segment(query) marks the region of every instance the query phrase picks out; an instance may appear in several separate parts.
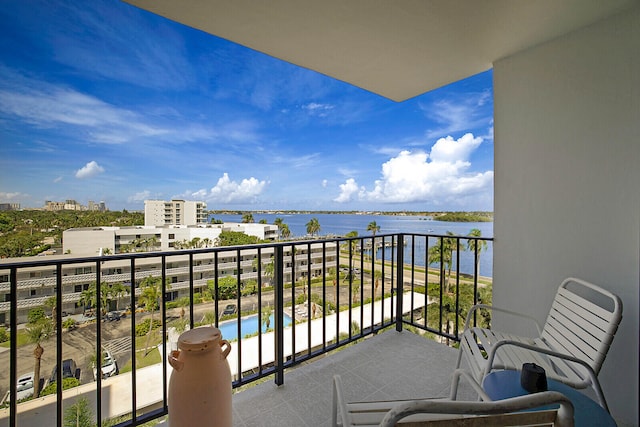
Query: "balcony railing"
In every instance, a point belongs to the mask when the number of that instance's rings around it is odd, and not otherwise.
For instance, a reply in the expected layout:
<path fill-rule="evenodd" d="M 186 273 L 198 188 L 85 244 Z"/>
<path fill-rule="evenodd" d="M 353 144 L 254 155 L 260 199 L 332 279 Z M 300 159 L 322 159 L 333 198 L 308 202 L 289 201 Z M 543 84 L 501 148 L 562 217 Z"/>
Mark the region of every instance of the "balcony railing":
<path fill-rule="evenodd" d="M 271 244 L 78 258 L 49 257 L 0 263 L 0 324 L 4 321 L 9 337 L 9 350 L 0 353 L 5 372 L 0 372 L 0 392 L 6 407 L 0 410 L 0 425 L 29 425 L 34 415 L 47 413 L 48 425 L 62 426 L 65 413 L 80 395 L 86 397 L 98 425 L 136 426 L 167 414 L 167 386 L 171 370 L 165 355 L 176 346 L 176 338 L 182 330 L 205 324 L 223 328 L 223 338 L 233 341 L 229 360 L 235 388 L 272 375 L 277 385 L 285 383 L 285 372 L 289 368 L 388 327 L 400 330 L 407 327 L 445 343 L 457 342 L 467 309 L 474 303 L 490 299 L 491 278 L 478 276 L 479 262 L 490 263 L 485 248 L 493 243 L 491 238 L 414 234 L 388 234 L 379 236 L 278 242 Z M 17 377 L 40 366 L 41 390 L 50 391 L 49 383 L 62 384 L 50 395 L 41 392 L 39 397 L 16 402 Z M 119 363 L 119 375 L 104 379 L 97 368 L 94 382 L 93 367 L 106 348 Z M 65 380 L 66 373 L 59 369 L 50 378 L 47 373 L 71 357 L 77 364 L 76 380 Z M 53 322 L 54 332 L 49 340 L 44 334 L 33 338 L 34 322 Z M 35 342 L 44 350 L 39 365 L 32 355 Z M 44 313 L 36 308 L 45 306 L 45 320 L 34 320 Z M 30 330 L 32 344 L 23 344 Z M 75 387 L 64 390 L 63 380 Z M 116 321 L 113 312 L 126 316 Z M 160 321 L 156 332 L 152 319 Z"/>

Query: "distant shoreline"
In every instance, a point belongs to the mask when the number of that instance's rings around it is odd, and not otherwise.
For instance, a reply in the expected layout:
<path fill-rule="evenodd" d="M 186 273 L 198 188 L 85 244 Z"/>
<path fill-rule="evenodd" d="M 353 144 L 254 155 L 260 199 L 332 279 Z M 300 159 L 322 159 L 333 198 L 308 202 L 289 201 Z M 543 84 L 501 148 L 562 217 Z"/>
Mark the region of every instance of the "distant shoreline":
<path fill-rule="evenodd" d="M 487 211 L 434 211 L 430 212 L 424 211 L 335 211 L 313 210 L 211 210 L 207 212 L 211 215 L 241 215 L 245 213 L 279 215 L 291 215 L 300 214 L 304 215 L 317 214 L 355 215 L 418 216 L 425 217 L 432 220 L 454 222 L 493 222 L 493 212 Z"/>

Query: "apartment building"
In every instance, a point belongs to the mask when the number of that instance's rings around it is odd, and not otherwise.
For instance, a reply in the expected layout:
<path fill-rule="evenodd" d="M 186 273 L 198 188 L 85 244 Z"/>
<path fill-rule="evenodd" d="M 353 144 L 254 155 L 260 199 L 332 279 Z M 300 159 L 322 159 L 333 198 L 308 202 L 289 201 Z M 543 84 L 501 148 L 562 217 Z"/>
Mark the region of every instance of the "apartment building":
<path fill-rule="evenodd" d="M 105 253 L 113 254 L 140 251 L 168 251 L 180 246 L 181 242 L 190 242 L 197 238 L 200 242 L 202 247 L 211 247 L 215 246 L 220 233 L 224 231 L 234 231 L 257 237 L 262 240 L 275 240 L 279 234 L 277 225 L 261 224 L 226 223 L 220 224 L 145 226 L 110 227 L 105 226 L 67 229 L 63 233 L 63 253 L 78 256 L 93 256 Z"/>
<path fill-rule="evenodd" d="M 135 279 L 134 294 L 136 299 L 140 292 L 139 283 L 148 276 L 161 277 L 164 263 L 166 277 L 171 284 L 165 296 L 168 302 L 189 295 L 190 283 L 193 282 L 194 292 L 204 292 L 215 277 L 233 276 L 239 278 L 241 282 L 252 279 L 258 280 L 257 258 L 258 248 L 226 250 L 217 252 L 197 253 L 190 255 L 180 254 L 136 259 L 133 274 Z M 99 272 L 96 262 L 81 262 L 62 265 L 62 311 L 68 314 L 79 314 L 83 312 L 82 295 L 99 276 L 101 286 L 120 282 L 131 290 L 132 274 L 132 263 L 128 260 L 111 260 L 105 255 L 105 261 L 100 263 Z M 335 268 L 339 264 L 336 244 L 325 244 L 301 242 L 284 248 L 283 265 L 285 283 L 322 275 L 324 269 Z M 17 270 L 17 311 L 18 323 L 25 323 L 30 309 L 44 306 L 47 300 L 55 294 L 57 283 L 56 268 L 52 266 L 42 267 L 35 266 Z M 2 269 L 2 263 L 21 261 L 25 259 L 0 259 L 0 325 L 8 323 L 10 308 L 10 271 Z M 273 261 L 274 247 L 261 249 L 260 257 L 263 284 L 269 283 L 271 279 L 265 276 L 266 266 Z M 124 295 L 117 299 L 109 301 L 109 310 L 121 309 L 129 304 L 130 296 Z M 70 255 L 56 255 L 47 257 L 48 261 L 70 259 Z"/>
<path fill-rule="evenodd" d="M 172 201 L 154 200 L 145 200 L 145 226 L 152 226 L 179 225 L 191 225 L 206 224 L 208 220 L 206 209 L 207 207 L 206 203 L 199 201 L 171 200 Z"/>

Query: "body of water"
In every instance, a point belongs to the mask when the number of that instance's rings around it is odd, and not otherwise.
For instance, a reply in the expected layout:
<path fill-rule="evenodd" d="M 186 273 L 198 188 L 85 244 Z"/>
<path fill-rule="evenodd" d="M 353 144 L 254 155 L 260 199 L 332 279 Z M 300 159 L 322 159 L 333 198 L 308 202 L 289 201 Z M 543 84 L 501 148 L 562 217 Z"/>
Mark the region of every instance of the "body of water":
<path fill-rule="evenodd" d="M 460 236 L 468 235 L 472 229 L 479 229 L 483 237 L 493 237 L 493 222 L 454 222 L 436 221 L 423 216 L 338 214 L 261 214 L 253 213 L 255 223 L 264 218 L 269 224 L 273 224 L 276 218 L 281 218 L 289 227 L 292 238 L 307 236 L 306 225 L 311 218 L 317 218 L 321 226 L 320 235 L 329 237 L 342 236 L 352 231 L 357 231 L 359 236 L 371 236 L 371 232 L 367 231 L 368 224 L 375 221 L 380 228 L 376 235 L 399 233 L 411 233 L 441 235 L 446 235 L 448 231 Z M 480 258 L 480 275 L 492 277 L 492 242 L 487 242 L 487 247 L 482 250 Z M 461 251 L 460 258 L 460 271 L 469 274 L 473 273 L 473 257 L 470 251 Z M 426 239 L 416 239 L 415 246 L 415 264 L 425 266 Z M 243 215 L 213 215 L 214 218 L 229 222 L 241 222 Z M 405 252 L 405 261 L 410 262 L 411 258 L 410 247 Z M 386 249 L 385 254 L 385 259 L 391 259 L 392 249 Z M 436 238 L 429 238 L 429 247 L 436 244 Z M 380 249 L 377 254 L 377 259 L 381 258 L 382 253 Z M 461 245 L 466 245 L 467 241 L 461 241 Z M 407 246 L 412 243 L 408 239 Z"/>
<path fill-rule="evenodd" d="M 241 323 L 241 332 L 242 336 L 252 335 L 258 333 L 259 327 L 264 334 L 267 330 L 265 323 L 261 325 L 257 314 L 240 319 Z M 222 334 L 223 339 L 230 341 L 238 338 L 237 320 L 231 320 L 220 323 L 218 327 Z M 284 328 L 290 325 L 292 321 L 288 315 L 284 314 Z M 271 314 L 270 319 L 270 329 L 275 326 L 274 314 Z"/>

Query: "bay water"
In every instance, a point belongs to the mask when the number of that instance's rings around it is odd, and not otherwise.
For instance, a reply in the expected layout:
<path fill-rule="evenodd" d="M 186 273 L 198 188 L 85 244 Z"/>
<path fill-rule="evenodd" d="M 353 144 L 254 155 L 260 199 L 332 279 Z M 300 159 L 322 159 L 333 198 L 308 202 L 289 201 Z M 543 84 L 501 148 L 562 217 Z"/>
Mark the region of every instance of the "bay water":
<path fill-rule="evenodd" d="M 269 224 L 273 224 L 276 218 L 281 218 L 291 231 L 291 238 L 307 236 L 306 225 L 312 218 L 317 218 L 321 228 L 319 235 L 325 237 L 343 236 L 352 231 L 356 231 L 359 236 L 371 236 L 371 232 L 366 229 L 370 223 L 375 221 L 380 228 L 376 235 L 380 236 L 385 234 L 408 233 L 427 234 L 434 237 L 428 237 L 428 247 L 437 244 L 437 236 L 446 235 L 448 231 L 459 236 L 467 236 L 472 229 L 480 229 L 482 237 L 493 237 L 493 222 L 457 222 L 437 221 L 425 216 L 403 215 L 338 214 L 314 214 L 298 213 L 290 214 L 252 213 L 255 223 L 263 219 Z M 488 240 L 486 248 L 482 249 L 480 256 L 480 276 L 492 277 L 492 242 Z M 413 245 L 414 252 L 413 257 L 416 265 L 424 266 L 427 243 L 427 238 L 416 238 Z M 473 252 L 462 250 L 460 254 L 460 271 L 469 274 L 473 274 Z M 216 214 L 211 217 L 227 222 L 241 222 L 242 214 Z M 412 242 L 410 238 L 405 241 L 405 262 L 411 262 L 411 248 Z M 394 252 L 389 247 L 385 252 L 385 259 L 389 260 Z M 460 240 L 461 250 L 467 245 L 467 240 Z M 376 255 L 376 259 L 381 259 L 382 253 L 381 248 Z M 437 267 L 439 264 L 432 264 L 431 267 Z"/>

